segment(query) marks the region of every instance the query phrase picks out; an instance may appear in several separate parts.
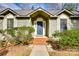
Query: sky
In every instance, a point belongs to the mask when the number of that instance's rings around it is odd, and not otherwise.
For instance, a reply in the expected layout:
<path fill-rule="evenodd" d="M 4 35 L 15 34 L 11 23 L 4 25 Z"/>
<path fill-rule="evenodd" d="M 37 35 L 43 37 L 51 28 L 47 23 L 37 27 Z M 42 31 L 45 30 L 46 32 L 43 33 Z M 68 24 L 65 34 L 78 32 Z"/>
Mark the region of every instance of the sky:
<path fill-rule="evenodd" d="M 58 5 L 58 3 L 0 3 L 0 8 L 5 8 L 18 9 L 31 9 L 33 5 L 35 9 L 41 7 L 45 9 L 53 9 L 58 8 L 56 9 L 60 8 Z M 61 5 L 60 3 L 59 5 Z M 54 8 L 51 8 L 52 7 Z"/>
<path fill-rule="evenodd" d="M 45 9 L 61 9 L 62 4 L 60 3 L 0 3 L 0 8 L 5 8 L 18 9 L 31 9 L 32 7 L 33 5 L 35 9 L 41 7 Z M 78 9 L 79 9 L 79 8 L 78 7 Z"/>

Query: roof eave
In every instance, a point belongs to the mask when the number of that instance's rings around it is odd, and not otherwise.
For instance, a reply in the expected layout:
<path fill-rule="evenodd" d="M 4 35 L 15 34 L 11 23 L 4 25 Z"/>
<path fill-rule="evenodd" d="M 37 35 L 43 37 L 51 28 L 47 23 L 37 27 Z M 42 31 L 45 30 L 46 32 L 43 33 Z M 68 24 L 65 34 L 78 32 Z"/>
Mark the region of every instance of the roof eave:
<path fill-rule="evenodd" d="M 51 16 L 53 17 L 49 17 L 52 19 L 59 17 L 57 16 Z"/>
<path fill-rule="evenodd" d="M 74 14 L 66 9 L 65 9 L 63 10 L 62 10 L 56 13 L 55 15 L 58 15 L 66 11 L 68 13 L 71 15 L 72 15 Z"/>
<path fill-rule="evenodd" d="M 1 19 L 5 18 L 3 17 L 5 16 L 0 16 Z"/>
<path fill-rule="evenodd" d="M 77 19 L 75 18 L 79 19 L 79 16 L 70 16 L 71 19 Z"/>
<path fill-rule="evenodd" d="M 14 16 L 19 19 L 22 18 L 27 19 L 31 17 L 26 16 Z"/>
<path fill-rule="evenodd" d="M 4 10 L 0 12 L 1 15 L 7 12 L 8 11 L 9 11 L 16 15 L 20 15 L 18 13 L 13 10 L 9 8 L 8 8 L 4 9 Z"/>
<path fill-rule="evenodd" d="M 44 11 L 45 12 L 52 17 L 53 16 L 55 16 L 44 9 L 39 7 L 40 8 L 38 8 L 34 10 L 28 14 L 26 15 L 29 16 L 31 15 L 35 12 L 40 11 Z"/>

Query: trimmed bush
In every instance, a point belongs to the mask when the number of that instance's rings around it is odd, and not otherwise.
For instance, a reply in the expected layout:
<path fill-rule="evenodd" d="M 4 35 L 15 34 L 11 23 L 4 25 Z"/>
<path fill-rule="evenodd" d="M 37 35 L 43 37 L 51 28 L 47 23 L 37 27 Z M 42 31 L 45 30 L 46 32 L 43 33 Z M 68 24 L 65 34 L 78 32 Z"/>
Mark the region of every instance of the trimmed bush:
<path fill-rule="evenodd" d="M 28 25 L 28 27 L 24 26 L 22 27 L 18 27 L 17 29 L 18 33 L 17 31 L 17 36 L 18 42 L 21 42 L 23 44 L 27 44 L 32 38 L 32 33 L 34 32 L 34 28 L 33 27 L 29 27 Z M 27 33 L 26 34 L 26 32 L 27 32 Z"/>
<path fill-rule="evenodd" d="M 79 30 L 73 29 L 75 30 L 67 30 L 63 32 L 57 33 L 57 32 L 52 35 L 54 36 L 55 34 L 55 37 L 60 37 L 59 42 L 60 49 L 61 47 L 62 49 L 65 48 L 75 48 L 79 49 Z"/>
<path fill-rule="evenodd" d="M 0 33 L 5 37 L 3 40 L 0 40 L 0 46 L 3 47 L 5 44 L 10 43 L 15 45 L 15 44 L 26 44 L 29 43 L 31 39 L 32 40 L 32 34 L 35 31 L 33 27 L 29 26 L 26 27 L 27 26 L 15 27 L 15 28 L 11 28 L 11 29 L 0 30 Z M 9 34 L 8 36 L 7 34 Z M 6 38 L 6 39 L 5 39 Z M 4 41 L 3 41 L 4 40 Z"/>
<path fill-rule="evenodd" d="M 57 37 L 60 35 L 59 31 L 55 31 L 52 35 L 52 36 Z"/>
<path fill-rule="evenodd" d="M 36 30 L 32 27 L 28 26 L 27 29 L 29 33 L 30 34 L 34 32 Z"/>
<path fill-rule="evenodd" d="M 6 30 L 7 34 L 12 35 L 10 36 L 15 37 L 15 29 L 6 29 L 5 32 Z"/>

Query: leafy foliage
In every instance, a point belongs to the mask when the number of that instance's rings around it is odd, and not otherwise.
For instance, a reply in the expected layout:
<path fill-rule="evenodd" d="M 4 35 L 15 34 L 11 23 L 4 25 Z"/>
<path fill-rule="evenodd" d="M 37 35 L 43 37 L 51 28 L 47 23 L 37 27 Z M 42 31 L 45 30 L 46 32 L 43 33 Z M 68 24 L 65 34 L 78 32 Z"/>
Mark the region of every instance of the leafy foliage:
<path fill-rule="evenodd" d="M 66 2 L 62 8 L 64 9 L 68 9 L 66 10 L 72 11 L 76 9 L 75 4 L 71 3 L 69 4 L 67 3 Z"/>
<path fill-rule="evenodd" d="M 33 27 L 29 27 L 28 25 L 27 29 L 29 33 L 30 34 L 35 31 Z"/>
<path fill-rule="evenodd" d="M 15 30 L 13 29 L 7 29 L 5 30 L 7 33 L 8 34 L 12 36 L 15 37 Z"/>
<path fill-rule="evenodd" d="M 20 27 L 16 27 L 11 29 L 1 30 L 0 31 L 1 35 L 2 33 L 5 38 L 7 37 L 7 39 L 3 41 L 4 40 L 0 40 L 0 46 L 3 47 L 6 42 L 6 46 L 8 43 L 8 42 L 15 45 L 16 44 L 25 44 L 29 43 L 29 42 L 32 38 L 32 33 L 34 32 L 34 28 L 29 26 L 28 27 L 24 26 Z M 7 35 L 8 33 L 11 37 L 11 38 L 8 36 Z M 8 32 L 7 33 L 7 34 L 4 33 Z"/>
<path fill-rule="evenodd" d="M 55 31 L 52 35 L 52 36 L 57 37 L 60 35 L 59 32 L 60 31 Z"/>
<path fill-rule="evenodd" d="M 74 30 L 67 30 L 63 32 L 60 32 L 60 33 L 55 33 L 53 35 L 56 35 L 57 37 L 60 37 L 60 39 L 59 39 L 59 45 L 61 48 L 65 48 L 66 46 L 67 48 L 69 47 L 69 48 L 79 48 L 79 30 L 74 29 Z M 57 34 L 57 35 L 56 34 Z"/>
<path fill-rule="evenodd" d="M 17 30 L 18 30 L 17 33 L 17 39 L 18 37 L 17 42 L 19 42 L 23 44 L 27 44 L 27 42 L 29 42 L 32 38 L 32 33 L 34 32 L 34 28 L 33 27 L 29 27 L 28 25 L 28 27 L 24 26 L 22 27 L 18 27 Z"/>
<path fill-rule="evenodd" d="M 4 33 L 4 30 L 0 29 L 0 33 Z"/>

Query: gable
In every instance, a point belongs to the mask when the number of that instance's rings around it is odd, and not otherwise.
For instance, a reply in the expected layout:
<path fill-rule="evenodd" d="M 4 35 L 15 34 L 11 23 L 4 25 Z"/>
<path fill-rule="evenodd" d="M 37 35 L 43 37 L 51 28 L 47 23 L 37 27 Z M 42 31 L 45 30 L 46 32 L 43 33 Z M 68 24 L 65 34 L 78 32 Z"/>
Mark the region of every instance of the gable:
<path fill-rule="evenodd" d="M 64 13 L 63 13 L 59 15 L 58 18 L 62 18 L 60 19 L 65 18 L 69 18 L 69 15 L 68 15 Z"/>
<path fill-rule="evenodd" d="M 6 9 L 0 12 L 2 13 L 0 13 L 1 15 L 5 15 L 9 13 L 10 13 L 17 16 L 18 15 L 20 15 L 16 13 L 16 12 L 9 8 Z"/>
<path fill-rule="evenodd" d="M 4 16 L 7 18 L 15 18 L 13 14 L 9 13 Z"/>
<path fill-rule="evenodd" d="M 37 12 L 41 13 L 39 14 L 44 13 L 50 16 L 52 16 L 54 15 L 45 10 L 41 8 L 38 8 L 34 10 L 30 13 L 27 15 L 29 16 Z"/>
<path fill-rule="evenodd" d="M 65 14 L 69 15 L 69 16 L 73 15 L 73 13 L 65 9 L 61 11 L 60 11 L 56 14 L 57 16 L 64 13 Z"/>

